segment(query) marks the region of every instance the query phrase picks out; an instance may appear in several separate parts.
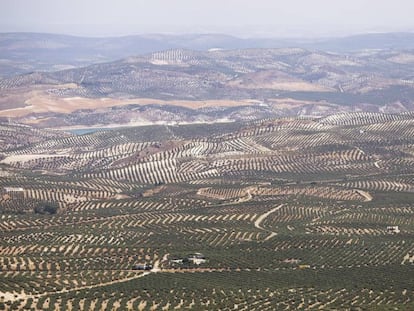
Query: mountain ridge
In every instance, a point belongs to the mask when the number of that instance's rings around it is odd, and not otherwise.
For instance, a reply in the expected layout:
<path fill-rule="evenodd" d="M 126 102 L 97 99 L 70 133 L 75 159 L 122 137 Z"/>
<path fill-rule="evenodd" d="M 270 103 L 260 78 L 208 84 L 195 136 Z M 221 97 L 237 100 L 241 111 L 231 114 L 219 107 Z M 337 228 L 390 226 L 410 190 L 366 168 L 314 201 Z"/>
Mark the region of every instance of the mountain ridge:
<path fill-rule="evenodd" d="M 368 34 L 337 38 L 299 39 L 279 38 L 239 38 L 234 36 L 222 34 L 201 34 L 179 35 L 152 34 L 115 37 L 82 37 L 66 35 L 37 33 L 0 33 L 0 77 L 8 77 L 16 73 L 27 73 L 31 71 L 54 71 L 65 67 L 67 68 L 80 67 L 96 63 L 112 61 L 128 57 L 132 55 L 142 55 L 163 50 L 180 48 L 203 51 L 214 48 L 219 48 L 228 50 L 254 48 L 276 48 L 297 47 L 312 50 L 347 52 L 368 49 L 414 49 L 414 33 L 400 33 Z"/>

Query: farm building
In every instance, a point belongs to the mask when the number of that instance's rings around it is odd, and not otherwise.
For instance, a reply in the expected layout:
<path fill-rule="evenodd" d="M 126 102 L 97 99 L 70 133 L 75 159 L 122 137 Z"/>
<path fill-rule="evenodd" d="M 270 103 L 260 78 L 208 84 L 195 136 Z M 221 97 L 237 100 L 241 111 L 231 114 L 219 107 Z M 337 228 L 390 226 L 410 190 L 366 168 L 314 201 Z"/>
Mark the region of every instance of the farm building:
<path fill-rule="evenodd" d="M 299 259 L 293 258 L 289 258 L 284 260 L 283 259 L 283 263 L 293 264 L 297 264 L 302 261 Z"/>
<path fill-rule="evenodd" d="M 138 264 L 133 267 L 133 270 L 145 270 L 147 271 L 152 269 L 154 267 L 150 264 L 146 264 L 147 263 L 143 264 Z"/>
<path fill-rule="evenodd" d="M 200 253 L 196 253 L 188 256 L 188 260 L 194 264 L 199 265 L 205 263 L 207 261 L 204 255 Z"/>
<path fill-rule="evenodd" d="M 7 192 L 22 192 L 25 190 L 21 187 L 4 187 L 4 191 Z"/>
<path fill-rule="evenodd" d="M 201 253 L 195 253 L 191 254 L 186 256 L 187 257 L 180 258 L 176 257 L 176 258 L 170 260 L 170 263 L 173 264 L 186 265 L 190 263 L 190 264 L 199 265 L 204 263 L 208 261 L 207 260 L 205 256 Z"/>

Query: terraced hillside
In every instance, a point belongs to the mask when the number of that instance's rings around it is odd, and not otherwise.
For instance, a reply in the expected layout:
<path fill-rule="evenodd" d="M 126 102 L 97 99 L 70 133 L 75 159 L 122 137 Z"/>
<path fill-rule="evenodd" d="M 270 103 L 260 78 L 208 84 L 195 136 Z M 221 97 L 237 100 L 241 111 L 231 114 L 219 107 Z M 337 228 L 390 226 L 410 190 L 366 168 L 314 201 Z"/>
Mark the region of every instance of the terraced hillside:
<path fill-rule="evenodd" d="M 411 310 L 414 305 L 414 114 L 346 113 L 319 118 L 278 118 L 246 122 L 171 126 L 151 126 L 102 130 L 78 136 L 56 131 L 37 129 L 3 122 L 0 128 L 1 161 L 0 166 L 0 308 L 8 310 L 181 310 L 185 309 L 206 310 L 350 310 Z"/>

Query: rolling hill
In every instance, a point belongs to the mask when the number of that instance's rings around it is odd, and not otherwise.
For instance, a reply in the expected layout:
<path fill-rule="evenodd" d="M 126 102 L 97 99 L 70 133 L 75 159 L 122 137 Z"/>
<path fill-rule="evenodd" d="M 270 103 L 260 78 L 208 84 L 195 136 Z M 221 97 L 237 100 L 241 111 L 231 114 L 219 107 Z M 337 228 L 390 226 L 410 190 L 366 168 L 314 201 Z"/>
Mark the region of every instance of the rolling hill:
<path fill-rule="evenodd" d="M 94 310 L 147 310 L 160 309 L 233 310 L 239 308 L 246 310 L 347 310 L 351 305 L 358 309 L 388 310 L 392 309 L 411 310 L 414 306 L 414 280 L 411 276 L 414 262 L 414 114 L 340 113 L 321 118 L 282 118 L 248 122 L 168 126 L 161 125 L 99 130 L 93 133 L 78 135 L 0 122 L 0 281 L 0 306 L 7 310 L 89 309 Z"/>
<path fill-rule="evenodd" d="M 322 116 L 341 111 L 345 112 L 362 111 L 395 113 L 413 110 L 414 86 L 414 54 L 410 51 L 392 50 L 362 51 L 351 53 L 339 53 L 315 51 L 298 48 L 282 48 L 278 49 L 247 49 L 202 51 L 175 49 L 129 57 L 116 61 L 51 72 L 37 72 L 0 79 L 0 89 L 2 96 L 0 100 L 0 116 L 36 126 L 95 126 L 115 124 L 119 125 L 158 122 L 213 122 L 218 119 L 235 120 L 251 120 L 266 117 L 295 116 Z"/>
<path fill-rule="evenodd" d="M 0 77 L 9 77 L 18 73 L 26 73 L 34 71 L 55 71 L 60 69 L 86 66 L 91 64 L 112 61 L 128 57 L 132 55 L 142 55 L 168 49 L 185 49 L 201 51 L 217 48 L 228 50 L 259 48 L 287 48 L 294 47 L 314 50 L 340 52 L 354 52 L 368 49 L 385 50 L 393 49 L 402 50 L 414 49 L 414 35 L 410 33 L 365 34 L 361 35 L 339 38 L 293 39 L 261 38 L 241 38 L 220 34 L 198 34 L 176 35 L 154 34 L 119 37 L 95 38 L 80 37 L 54 34 L 34 33 L 0 33 Z"/>

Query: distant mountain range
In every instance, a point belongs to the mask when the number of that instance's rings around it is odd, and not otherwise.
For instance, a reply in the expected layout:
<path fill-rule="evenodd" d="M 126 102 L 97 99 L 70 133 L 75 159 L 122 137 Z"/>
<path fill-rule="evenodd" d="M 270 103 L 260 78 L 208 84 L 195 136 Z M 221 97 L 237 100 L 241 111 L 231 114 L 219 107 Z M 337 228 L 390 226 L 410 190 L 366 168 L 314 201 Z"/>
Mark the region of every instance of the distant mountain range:
<path fill-rule="evenodd" d="M 414 33 L 367 34 L 340 38 L 308 39 L 241 38 L 220 34 L 165 35 L 161 34 L 142 35 L 102 38 L 90 38 L 51 34 L 27 33 L 0 33 L 0 77 L 6 77 L 20 73 L 27 73 L 33 71 L 52 71 L 76 67 L 80 67 L 96 63 L 112 61 L 135 55 L 141 55 L 169 49 L 186 49 L 198 51 L 205 51 L 211 49 L 223 49 L 228 50 L 258 48 L 279 48 L 294 47 L 312 50 L 339 52 L 352 52 L 367 49 L 394 49 L 405 50 L 414 49 Z"/>

